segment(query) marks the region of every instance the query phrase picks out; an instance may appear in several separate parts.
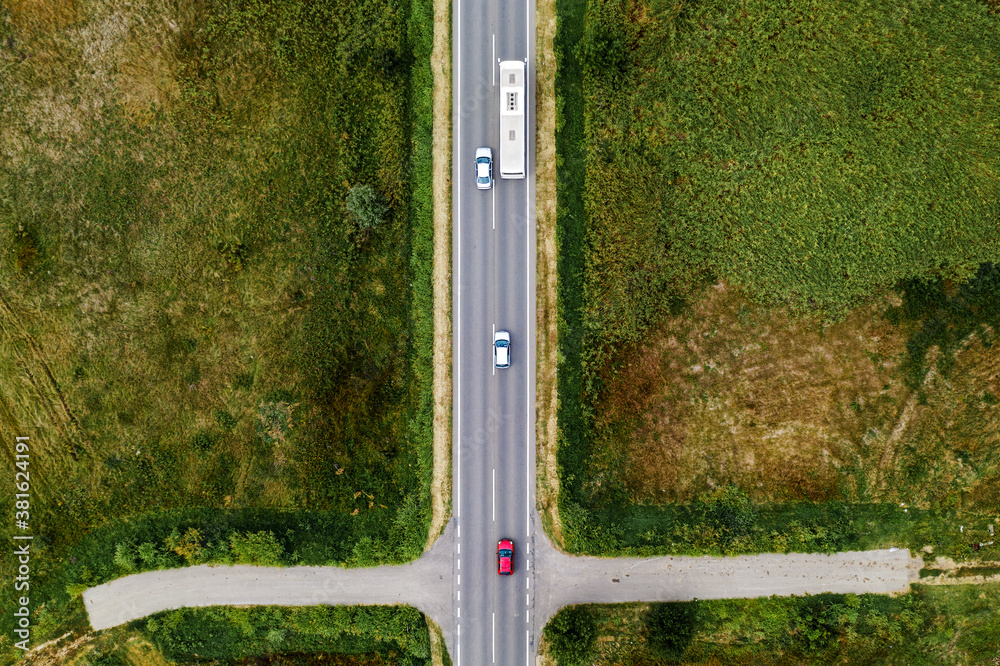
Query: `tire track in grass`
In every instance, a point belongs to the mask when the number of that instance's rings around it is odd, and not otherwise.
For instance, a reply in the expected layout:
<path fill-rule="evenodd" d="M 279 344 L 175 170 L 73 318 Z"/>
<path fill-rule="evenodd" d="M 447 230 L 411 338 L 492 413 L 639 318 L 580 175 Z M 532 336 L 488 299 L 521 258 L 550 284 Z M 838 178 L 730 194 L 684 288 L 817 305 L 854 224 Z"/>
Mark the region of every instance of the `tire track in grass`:
<path fill-rule="evenodd" d="M 33 390 L 34 396 L 61 440 L 66 444 L 65 450 L 75 462 L 79 460 L 81 454 L 92 455 L 92 449 L 80 422 L 70 408 L 38 342 L 18 323 L 21 319 L 10 303 L 7 295 L 0 291 L 0 338 L 8 342 L 6 346 Z M 3 411 L 9 414 L 12 425 L 18 425 L 18 420 L 9 402 Z"/>

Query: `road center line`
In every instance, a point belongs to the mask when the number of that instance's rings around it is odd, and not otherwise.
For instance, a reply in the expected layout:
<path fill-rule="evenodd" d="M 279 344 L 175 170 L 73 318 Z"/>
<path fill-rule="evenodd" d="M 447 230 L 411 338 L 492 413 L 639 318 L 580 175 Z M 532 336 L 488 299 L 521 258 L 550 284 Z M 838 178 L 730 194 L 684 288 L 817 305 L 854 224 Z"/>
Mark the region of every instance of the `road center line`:
<path fill-rule="evenodd" d="M 493 506 L 492 510 L 493 512 L 493 522 L 495 522 L 495 513 L 496 513 L 495 509 L 496 505 L 495 496 L 496 485 L 495 480 L 495 467 L 492 471 L 492 476 L 493 496 L 492 501 L 493 499 Z"/>
<path fill-rule="evenodd" d="M 496 659 L 495 658 L 495 612 L 492 615 L 492 638 L 491 642 L 492 648 L 492 660 L 495 664 Z"/>

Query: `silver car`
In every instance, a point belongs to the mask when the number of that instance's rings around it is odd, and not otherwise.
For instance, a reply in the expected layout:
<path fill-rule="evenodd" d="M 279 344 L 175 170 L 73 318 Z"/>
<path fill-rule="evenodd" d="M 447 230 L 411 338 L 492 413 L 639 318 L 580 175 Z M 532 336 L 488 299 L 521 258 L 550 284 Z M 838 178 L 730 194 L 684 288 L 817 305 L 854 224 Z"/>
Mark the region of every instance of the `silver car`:
<path fill-rule="evenodd" d="M 491 189 L 493 185 L 493 165 L 492 150 L 488 147 L 481 147 L 476 149 L 476 185 L 478 189 L 485 190 Z"/>
<path fill-rule="evenodd" d="M 501 330 L 494 333 L 494 368 L 507 368 L 510 364 L 510 335 L 508 331 Z"/>

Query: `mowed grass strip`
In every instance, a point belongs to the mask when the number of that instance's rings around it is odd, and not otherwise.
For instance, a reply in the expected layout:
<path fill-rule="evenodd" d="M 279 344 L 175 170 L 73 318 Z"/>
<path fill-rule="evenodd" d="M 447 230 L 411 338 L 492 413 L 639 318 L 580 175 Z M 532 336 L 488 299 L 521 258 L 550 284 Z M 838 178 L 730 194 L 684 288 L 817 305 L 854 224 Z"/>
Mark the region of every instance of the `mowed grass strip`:
<path fill-rule="evenodd" d="M 431 373 L 414 347 L 429 340 L 429 250 L 415 251 L 412 228 L 430 212 L 412 196 L 413 141 L 430 141 L 410 131 L 415 98 L 429 94 L 429 76 L 412 81 L 415 43 L 430 40 L 427 12 L 411 16 L 410 5 L 381 2 L 220 2 L 179 6 L 160 3 L 9 3 L 0 8 L 0 86 L 6 93 L 0 128 L 0 364 L 4 394 L 0 406 L 0 434 L 31 437 L 33 573 L 43 579 L 82 535 L 109 521 L 156 509 L 269 507 L 321 509 L 345 516 L 349 542 L 367 537 L 371 556 L 396 561 L 418 555 L 426 537 L 430 451 L 428 416 Z M 371 186 L 382 203 L 380 219 L 364 227 L 347 208 L 347 195 L 355 186 Z M 3 496 L 0 505 L 13 512 L 12 498 Z"/>

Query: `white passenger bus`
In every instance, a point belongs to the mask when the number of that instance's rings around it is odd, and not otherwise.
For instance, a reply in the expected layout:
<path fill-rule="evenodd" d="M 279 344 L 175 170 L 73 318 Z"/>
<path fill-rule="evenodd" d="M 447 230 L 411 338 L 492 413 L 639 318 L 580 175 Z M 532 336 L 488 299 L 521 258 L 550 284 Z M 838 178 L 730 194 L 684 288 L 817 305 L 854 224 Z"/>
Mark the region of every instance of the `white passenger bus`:
<path fill-rule="evenodd" d="M 501 61 L 499 65 L 500 108 L 499 167 L 500 179 L 524 179 L 526 175 L 526 81 L 526 64 L 522 61 Z"/>

